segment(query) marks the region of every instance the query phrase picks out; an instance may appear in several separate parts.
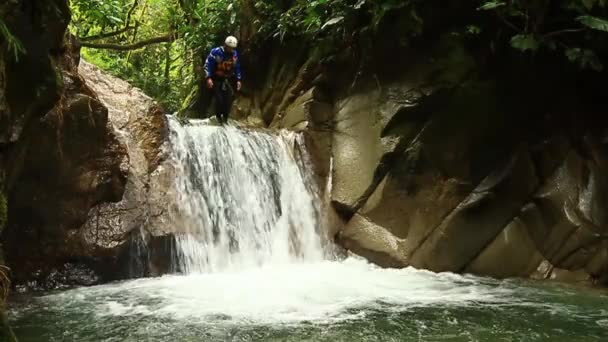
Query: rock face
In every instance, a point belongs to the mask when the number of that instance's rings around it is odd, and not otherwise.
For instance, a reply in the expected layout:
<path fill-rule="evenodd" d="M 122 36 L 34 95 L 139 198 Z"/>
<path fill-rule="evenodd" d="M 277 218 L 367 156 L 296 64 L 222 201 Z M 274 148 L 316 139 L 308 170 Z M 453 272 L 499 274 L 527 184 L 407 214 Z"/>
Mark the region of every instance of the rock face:
<path fill-rule="evenodd" d="M 288 44 L 271 48 L 270 63 L 252 80 L 258 90 L 239 100 L 249 106 L 248 112 L 238 114 L 261 116 L 268 126 L 305 132 L 321 183 L 331 179 L 331 201 L 337 216 L 332 233 L 343 247 L 385 267 L 415 267 L 439 271 L 464 272 L 497 277 L 532 277 L 608 283 L 608 212 L 607 193 L 608 127 L 605 120 L 595 121 L 592 114 L 582 116 L 577 112 L 583 100 L 542 80 L 525 85 L 514 83 L 514 75 L 495 74 L 480 76 L 479 57 L 455 35 L 438 37 L 416 48 L 396 46 L 385 38 L 398 35 L 389 25 L 372 37 L 373 44 L 360 49 L 373 52 L 366 58 L 353 47 L 319 55 L 319 48 L 295 49 Z M 546 101 L 526 103 L 531 98 L 524 93 L 548 88 Z M 374 59 L 383 60 L 382 50 L 403 57 L 402 61 L 374 64 Z M 555 100 L 556 93 L 564 95 L 563 103 Z"/>
<path fill-rule="evenodd" d="M 73 285 L 89 285 L 109 280 L 167 272 L 168 262 L 142 264 L 141 260 L 149 258 L 136 253 L 163 253 L 169 257 L 161 242 L 151 243 L 151 249 L 136 247 L 146 245 L 152 240 L 151 232 L 162 241 L 167 234 L 162 228 L 168 227 L 165 196 L 171 184 L 170 166 L 164 164 L 164 145 L 168 135 L 167 121 L 164 112 L 153 100 L 125 82 L 105 74 L 85 61 L 80 61 L 80 67 L 63 75 L 78 81 L 79 89 L 86 89 L 88 95 L 75 92 L 67 95 L 69 104 L 63 112 L 62 140 L 60 146 L 54 139 L 57 134 L 50 134 L 47 141 L 37 140 L 43 137 L 47 127 L 41 127 L 36 140 L 42 147 L 36 153 L 28 152 L 20 175 L 15 185 L 17 190 L 10 196 L 11 210 L 11 224 L 5 235 L 7 263 L 12 266 L 14 282 L 32 288 L 54 288 Z M 43 158 L 59 153 L 63 155 L 50 159 Z M 72 124 L 70 118 L 78 118 L 79 122 Z M 48 177 L 39 177 L 44 171 Z M 53 166 L 61 168 L 54 172 Z"/>
<path fill-rule="evenodd" d="M 58 267 L 71 258 L 78 258 L 83 248 L 75 238 L 79 228 L 85 221 L 91 207 L 103 202 L 120 200 L 123 194 L 127 176 L 128 157 L 126 147 L 117 137 L 108 119 L 108 111 L 74 70 L 65 69 L 62 75 L 65 86 L 63 95 L 59 103 L 26 131 L 13 152 L 20 161 L 20 171 L 14 176 L 9 193 L 9 225 L 4 236 L 8 264 L 12 266 L 15 281 L 19 282 L 39 273 L 42 277 L 45 272 L 39 268 Z"/>
<path fill-rule="evenodd" d="M 70 16 L 68 2 L 64 0 L 44 2 L 25 0 L 10 0 L 0 5 L 0 11 L 9 29 L 21 41 L 27 53 L 16 57 L 1 40 L 0 70 L 0 183 L 3 194 L 0 198 L 0 222 L 3 228 L 2 241 L 6 263 L 11 269 L 13 284 L 33 288 L 50 288 L 75 285 L 88 285 L 113 279 L 153 272 L 148 265 L 131 267 L 131 259 L 141 260 L 141 256 L 132 257 L 133 246 L 145 242 L 162 249 L 162 238 L 152 241 L 146 232 L 155 231 L 157 236 L 167 235 L 153 223 L 160 217 L 163 187 L 170 179 L 163 164 L 162 147 L 167 137 L 167 123 L 163 111 L 151 99 L 122 81 L 104 75 L 86 62 L 79 63 L 78 49 L 66 34 Z"/>
<path fill-rule="evenodd" d="M 142 246 L 148 245 L 153 237 L 163 237 L 172 232 L 166 230 L 171 227 L 168 216 L 167 193 L 172 190 L 171 164 L 165 163 L 166 153 L 164 146 L 168 137 L 168 125 L 165 113 L 154 101 L 140 90 L 131 86 L 126 82 L 106 74 L 93 65 L 82 61 L 78 71 L 99 97 L 100 101 L 108 108 L 110 121 L 117 133 L 118 139 L 126 145 L 129 158 L 127 162 L 128 175 L 124 194 L 120 202 L 100 204 L 92 208 L 86 222 L 80 229 L 80 238 L 86 246 L 90 257 L 105 255 L 112 257 L 112 263 L 104 266 L 105 279 L 109 279 L 130 276 L 158 275 L 168 270 L 168 264 L 161 271 L 155 263 L 142 263 L 148 256 L 137 255 L 139 243 L 142 247 L 140 253 L 162 253 L 169 259 L 169 250 L 162 251 L 150 250 Z M 151 244 L 152 250 L 155 245 Z"/>
<path fill-rule="evenodd" d="M 71 246 L 64 239 L 86 220 L 90 207 L 105 201 L 115 201 L 121 198 L 126 180 L 126 172 L 121 166 L 127 158 L 126 149 L 116 137 L 107 120 L 107 110 L 79 76 L 75 68 L 77 58 L 70 53 L 70 45 L 65 43 L 64 38 L 70 15 L 67 1 L 57 0 L 43 3 L 27 0 L 2 2 L 0 10 L 8 28 L 22 44 L 26 53 L 17 55 L 2 41 L 0 96 L 0 149 L 1 153 L 0 166 L 3 191 L 7 196 L 8 220 L 3 235 L 3 245 L 7 263 L 11 266 L 14 282 L 37 278 L 43 268 L 48 270 L 62 266 L 65 259 L 72 256 Z"/>

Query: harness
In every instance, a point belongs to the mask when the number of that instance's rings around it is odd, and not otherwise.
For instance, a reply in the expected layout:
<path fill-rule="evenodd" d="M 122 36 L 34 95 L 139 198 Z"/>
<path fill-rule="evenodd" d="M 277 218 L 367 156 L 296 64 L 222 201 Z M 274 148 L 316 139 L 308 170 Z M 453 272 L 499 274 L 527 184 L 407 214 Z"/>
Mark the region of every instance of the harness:
<path fill-rule="evenodd" d="M 222 78 L 229 78 L 234 76 L 234 69 L 237 62 L 237 55 L 233 52 L 231 57 L 228 59 L 224 59 L 219 56 L 215 56 L 217 65 L 215 75 Z"/>

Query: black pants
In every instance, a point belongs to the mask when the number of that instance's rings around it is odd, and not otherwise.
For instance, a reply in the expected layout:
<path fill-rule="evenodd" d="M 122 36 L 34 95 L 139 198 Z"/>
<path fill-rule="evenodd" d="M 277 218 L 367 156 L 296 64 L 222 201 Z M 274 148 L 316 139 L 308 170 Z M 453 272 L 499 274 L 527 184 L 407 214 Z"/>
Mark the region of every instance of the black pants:
<path fill-rule="evenodd" d="M 227 123 L 229 114 L 231 110 L 234 97 L 234 92 L 233 87 L 229 79 L 216 78 L 214 79 L 213 94 L 215 101 L 216 115 L 218 122 L 223 123 Z"/>

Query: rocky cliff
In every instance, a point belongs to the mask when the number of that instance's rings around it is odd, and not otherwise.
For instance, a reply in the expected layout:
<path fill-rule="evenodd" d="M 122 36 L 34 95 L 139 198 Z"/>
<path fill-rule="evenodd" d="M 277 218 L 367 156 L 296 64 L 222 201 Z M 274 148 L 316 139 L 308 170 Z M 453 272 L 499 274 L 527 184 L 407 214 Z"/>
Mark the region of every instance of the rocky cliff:
<path fill-rule="evenodd" d="M 147 221 L 151 221 L 160 209 L 151 204 L 156 198 L 147 191 L 164 183 L 152 178 L 163 173 L 158 170 L 163 159 L 161 148 L 167 136 L 166 119 L 162 109 L 140 91 L 119 80 L 102 74 L 94 67 L 79 60 L 79 49 L 66 32 L 70 16 L 67 0 L 44 1 L 11 1 L 0 4 L 0 12 L 10 30 L 23 45 L 25 53 L 15 56 L 3 40 L 0 58 L 0 167 L 3 195 L 1 199 L 4 256 L 11 273 L 13 284 L 29 288 L 53 288 L 66 285 L 87 285 L 144 272 L 140 266 L 138 272 L 129 268 L 131 245 Z"/>
<path fill-rule="evenodd" d="M 303 130 L 315 160 L 318 177 L 331 180 L 331 197 L 336 216 L 333 233 L 339 245 L 386 268 L 411 266 L 438 271 L 464 272 L 497 277 L 535 277 L 607 284 L 608 280 L 608 177 L 608 126 L 605 119 L 606 101 L 594 88 L 602 77 L 563 66 L 559 75 L 553 71 L 563 62 L 545 58 L 543 65 L 505 50 L 493 55 L 486 48 L 472 45 L 462 36 L 437 27 L 405 45 L 397 44 L 391 37 L 400 36 L 400 13 L 396 12 L 376 32 L 355 37 L 351 43 L 322 38 L 307 45 L 301 41 L 267 42 L 264 47 L 248 46 L 250 68 L 256 68 L 234 115 L 250 122 L 264 121 L 269 127 Z"/>

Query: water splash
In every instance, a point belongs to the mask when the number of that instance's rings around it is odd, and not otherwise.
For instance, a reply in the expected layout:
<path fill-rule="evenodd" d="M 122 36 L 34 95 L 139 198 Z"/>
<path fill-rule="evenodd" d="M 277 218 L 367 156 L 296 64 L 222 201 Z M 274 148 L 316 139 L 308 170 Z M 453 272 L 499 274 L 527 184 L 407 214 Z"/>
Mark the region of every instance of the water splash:
<path fill-rule="evenodd" d="M 201 121 L 195 121 L 184 127 L 174 120 L 170 120 L 172 152 L 176 171 L 177 208 L 173 219 L 178 232 L 174 270 L 185 273 L 198 273 L 245 269 L 262 266 L 323 260 L 324 255 L 320 233 L 320 210 L 313 181 L 302 153 L 304 149 L 300 136 L 292 132 L 282 132 L 278 135 L 260 131 L 244 130 L 229 126 L 223 127 L 210 126 Z"/>

